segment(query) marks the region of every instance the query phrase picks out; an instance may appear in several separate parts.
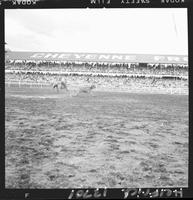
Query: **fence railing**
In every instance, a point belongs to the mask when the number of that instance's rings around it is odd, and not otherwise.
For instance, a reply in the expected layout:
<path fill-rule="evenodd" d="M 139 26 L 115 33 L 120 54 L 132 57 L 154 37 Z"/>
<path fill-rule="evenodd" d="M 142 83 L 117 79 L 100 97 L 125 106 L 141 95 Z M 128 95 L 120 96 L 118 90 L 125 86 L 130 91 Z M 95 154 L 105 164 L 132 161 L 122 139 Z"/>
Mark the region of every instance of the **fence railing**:
<path fill-rule="evenodd" d="M 147 86 L 142 87 L 130 86 L 128 87 L 116 88 L 108 86 L 100 86 L 96 88 L 95 91 L 104 91 L 117 92 L 115 91 L 122 92 L 141 93 L 151 93 L 153 94 L 158 93 L 164 94 L 162 93 L 171 94 L 183 94 L 188 95 L 189 91 L 188 86 L 187 88 L 181 87 L 173 88 L 175 87 L 170 87 L 166 88 L 162 87 L 145 87 Z M 21 81 L 23 82 L 17 81 L 6 81 L 5 83 L 5 87 L 28 88 L 51 88 L 51 84 L 42 82 L 38 83 L 28 82 Z M 75 90 L 83 86 L 75 86 L 71 85 L 69 89 Z"/>
<path fill-rule="evenodd" d="M 5 84 L 5 86 L 10 87 L 31 87 L 29 88 L 33 87 L 37 87 L 41 88 L 44 87 L 48 87 L 51 85 L 48 83 L 41 82 L 37 83 L 31 82 L 17 81 L 6 81 Z"/>

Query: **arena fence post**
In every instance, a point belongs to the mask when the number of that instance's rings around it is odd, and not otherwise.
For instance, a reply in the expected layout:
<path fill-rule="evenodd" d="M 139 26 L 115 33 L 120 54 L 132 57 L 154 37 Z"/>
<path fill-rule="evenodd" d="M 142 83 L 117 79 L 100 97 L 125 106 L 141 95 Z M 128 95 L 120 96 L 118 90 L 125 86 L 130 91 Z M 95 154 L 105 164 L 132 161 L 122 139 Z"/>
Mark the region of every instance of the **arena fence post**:
<path fill-rule="evenodd" d="M 180 83 L 180 95 L 182 92 L 182 78 L 179 80 L 181 80 Z"/>

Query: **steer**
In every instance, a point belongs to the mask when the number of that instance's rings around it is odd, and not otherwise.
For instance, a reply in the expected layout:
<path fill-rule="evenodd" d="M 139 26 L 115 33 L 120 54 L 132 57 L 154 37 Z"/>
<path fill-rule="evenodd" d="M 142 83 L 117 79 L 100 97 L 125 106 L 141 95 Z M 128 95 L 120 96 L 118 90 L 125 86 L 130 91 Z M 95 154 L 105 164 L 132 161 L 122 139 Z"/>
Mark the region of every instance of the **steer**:
<path fill-rule="evenodd" d="M 94 85 L 90 85 L 92 86 L 80 88 L 79 93 L 89 93 L 94 89 L 97 87 Z"/>

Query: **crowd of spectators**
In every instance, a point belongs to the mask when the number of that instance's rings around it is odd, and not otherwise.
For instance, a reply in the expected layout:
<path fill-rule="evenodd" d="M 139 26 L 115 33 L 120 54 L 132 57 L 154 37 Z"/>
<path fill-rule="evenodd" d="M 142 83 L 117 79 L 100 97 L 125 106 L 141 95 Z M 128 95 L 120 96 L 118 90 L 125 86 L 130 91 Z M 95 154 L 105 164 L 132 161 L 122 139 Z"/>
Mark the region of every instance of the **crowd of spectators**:
<path fill-rule="evenodd" d="M 47 71 L 68 72 L 82 72 L 103 73 L 107 73 L 112 74 L 110 73 L 133 74 L 138 74 L 159 75 L 167 75 L 184 76 L 188 76 L 188 67 L 187 65 L 183 65 L 157 64 L 139 64 L 131 63 L 133 64 L 123 63 L 99 63 L 89 62 L 85 63 L 81 62 L 47 62 L 39 61 L 35 62 L 31 61 L 23 62 L 25 61 L 7 61 L 5 67 L 6 70 L 18 70 L 33 71 L 37 72 L 42 71 Z"/>
<path fill-rule="evenodd" d="M 139 89 L 153 91 L 154 88 L 158 90 L 163 89 L 179 89 L 182 91 L 188 91 L 188 66 L 184 65 L 174 65 L 148 64 L 142 63 L 138 64 L 130 63 L 132 64 L 118 63 L 99 63 L 89 62 L 85 63 L 81 62 L 49 62 L 37 61 L 39 62 L 29 61 L 26 62 L 22 61 L 7 61 L 5 67 L 5 82 L 10 83 L 14 82 L 19 83 L 49 85 L 60 76 L 65 76 L 65 78 L 69 87 L 75 87 L 84 86 L 88 85 L 95 84 L 99 90 L 127 90 L 125 91 L 137 90 Z M 167 78 L 162 75 L 172 76 Z M 63 74 L 61 72 L 69 73 L 61 75 Z M 154 76 L 159 75 L 161 76 Z"/>

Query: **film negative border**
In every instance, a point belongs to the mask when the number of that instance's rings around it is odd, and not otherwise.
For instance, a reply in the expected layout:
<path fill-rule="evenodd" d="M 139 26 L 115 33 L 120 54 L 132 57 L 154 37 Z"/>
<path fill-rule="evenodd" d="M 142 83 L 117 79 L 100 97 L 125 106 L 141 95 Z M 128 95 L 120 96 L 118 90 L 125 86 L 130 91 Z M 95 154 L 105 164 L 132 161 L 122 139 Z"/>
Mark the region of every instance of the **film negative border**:
<path fill-rule="evenodd" d="M 186 7 L 192 5 L 193 3 L 191 0 L 72 0 L 69 2 L 70 1 L 56 0 L 8 0 L 1 0 L 0 2 L 0 6 L 6 8 L 26 8 L 24 9 L 33 8 L 62 8 L 60 7 L 67 8 L 118 8 L 116 7 L 123 8 L 130 8 L 157 7 Z"/>
<path fill-rule="evenodd" d="M 124 188 L 118 189 L 104 188 L 76 189 L 75 188 L 69 189 L 49 189 L 45 190 L 39 189 L 24 189 L 5 189 L 5 185 L 4 181 L 5 177 L 4 172 L 5 165 L 4 160 L 5 153 L 4 148 L 5 146 L 4 141 L 5 137 L 3 135 L 0 140 L 1 150 L 0 154 L 1 159 L 0 162 L 1 162 L 0 197 L 2 199 L 69 199 L 113 199 L 117 198 L 121 199 L 138 198 L 162 198 L 160 197 L 174 198 L 191 197 L 193 196 L 192 173 L 192 161 L 193 153 L 192 141 L 193 143 L 192 134 L 192 128 L 191 124 L 192 116 L 191 91 L 190 89 L 189 98 L 189 120 L 190 124 L 189 129 L 189 143 L 192 145 L 189 145 L 189 188 Z M 188 11 L 189 51 L 189 65 L 192 66 L 193 62 L 193 37 L 192 39 L 193 31 L 192 29 L 193 25 L 193 9 L 191 0 L 185 0 L 184 4 L 174 3 L 169 2 L 163 5 L 158 1 L 151 1 L 151 3 L 147 3 L 146 5 L 141 3 L 137 4 L 133 3 L 134 4 L 121 5 L 121 0 L 117 4 L 115 1 L 111 0 L 109 5 L 108 1 L 106 1 L 101 5 L 97 5 L 97 0 L 96 3 L 91 4 L 91 1 L 86 1 L 86 3 L 82 1 L 74 0 L 64 4 L 64 1 L 55 0 L 54 3 L 48 0 L 46 1 L 41 1 L 36 2 L 32 0 L 30 5 L 11 5 L 14 1 L 1 1 L 0 10 L 0 16 L 1 24 L 4 24 L 4 9 L 9 8 L 52 8 L 58 7 L 77 8 L 84 8 L 91 7 L 89 8 L 112 7 L 187 7 Z M 4 111 L 4 67 L 2 72 L 1 70 L 1 130 L 5 129 L 4 128 L 4 114 L 2 114 L 2 111 Z M 192 80 L 191 82 L 192 70 L 190 66 L 189 71 L 189 85 L 192 89 Z M 5 29 L 1 27 L 1 43 L 4 44 L 4 36 L 2 32 Z M 4 64 L 4 55 L 1 54 L 1 66 L 5 65 Z M 1 45 L 1 52 L 4 52 L 4 47 L 5 46 Z"/>

